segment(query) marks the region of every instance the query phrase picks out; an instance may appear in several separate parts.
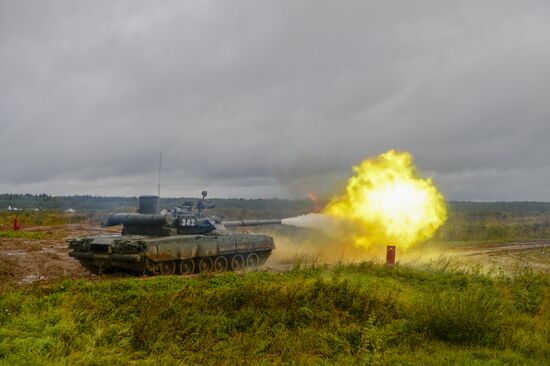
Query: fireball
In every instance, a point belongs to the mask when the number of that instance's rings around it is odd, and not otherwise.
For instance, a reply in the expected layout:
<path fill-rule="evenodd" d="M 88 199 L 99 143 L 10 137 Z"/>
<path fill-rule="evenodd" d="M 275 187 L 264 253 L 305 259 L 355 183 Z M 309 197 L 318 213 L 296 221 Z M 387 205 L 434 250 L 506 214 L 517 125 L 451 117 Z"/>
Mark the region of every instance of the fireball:
<path fill-rule="evenodd" d="M 444 198 L 434 185 L 431 179 L 419 177 L 413 162 L 413 158 L 410 153 L 391 150 L 372 159 L 367 159 L 357 166 L 353 167 L 354 175 L 347 182 L 345 194 L 333 198 L 322 212 L 328 215 L 350 221 L 353 225 L 352 236 L 353 243 L 360 247 L 366 247 L 377 244 L 396 244 L 403 248 L 409 247 L 417 243 L 430 238 L 434 233 L 445 221 L 447 217 L 447 212 Z"/>

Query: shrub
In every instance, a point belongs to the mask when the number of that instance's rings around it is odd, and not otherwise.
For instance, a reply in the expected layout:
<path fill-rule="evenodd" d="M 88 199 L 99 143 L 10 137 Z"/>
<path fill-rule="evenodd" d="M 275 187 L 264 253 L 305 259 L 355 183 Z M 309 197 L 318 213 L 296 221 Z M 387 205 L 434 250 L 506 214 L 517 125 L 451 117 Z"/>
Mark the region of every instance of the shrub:
<path fill-rule="evenodd" d="M 472 344 L 495 345 L 498 341 L 499 335 L 504 326 L 506 321 L 504 305 L 497 295 L 495 289 L 487 286 L 475 285 L 462 290 L 455 290 L 451 289 L 441 292 L 428 293 L 420 297 L 411 311 L 414 315 L 415 329 L 439 340 L 461 344 Z"/>

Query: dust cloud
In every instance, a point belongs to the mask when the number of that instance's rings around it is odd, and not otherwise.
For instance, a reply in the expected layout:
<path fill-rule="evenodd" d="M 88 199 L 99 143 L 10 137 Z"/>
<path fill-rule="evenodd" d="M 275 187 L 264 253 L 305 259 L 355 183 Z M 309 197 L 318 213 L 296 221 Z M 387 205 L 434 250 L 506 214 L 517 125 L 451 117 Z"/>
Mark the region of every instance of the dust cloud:
<path fill-rule="evenodd" d="M 345 261 L 370 260 L 374 258 L 382 258 L 385 252 L 385 246 L 381 243 L 380 245 L 367 248 L 359 247 L 354 244 L 354 237 L 360 230 L 354 229 L 352 223 L 340 218 L 336 218 L 326 214 L 313 213 L 295 217 L 283 219 L 282 224 L 278 229 L 272 229 L 269 234 L 275 238 L 276 248 L 272 255 L 273 261 L 282 264 L 291 264 L 297 261 L 303 262 L 332 263 Z M 366 234 L 362 231 L 360 235 Z"/>
<path fill-rule="evenodd" d="M 271 263 L 275 265 L 290 265 L 299 262 L 303 263 L 332 264 L 340 262 L 344 263 L 366 261 L 385 262 L 386 245 L 397 245 L 397 260 L 401 263 L 418 264 L 432 262 L 444 262 L 446 257 L 453 255 L 438 245 L 426 243 L 420 243 L 413 247 L 401 246 L 397 243 L 382 241 L 373 242 L 367 247 L 357 245 L 357 238 L 368 236 L 370 230 L 377 230 L 371 226 L 367 229 L 356 221 L 320 213 L 312 213 L 284 219 L 280 228 L 270 230 L 269 234 L 274 237 L 277 249 L 273 252 Z"/>

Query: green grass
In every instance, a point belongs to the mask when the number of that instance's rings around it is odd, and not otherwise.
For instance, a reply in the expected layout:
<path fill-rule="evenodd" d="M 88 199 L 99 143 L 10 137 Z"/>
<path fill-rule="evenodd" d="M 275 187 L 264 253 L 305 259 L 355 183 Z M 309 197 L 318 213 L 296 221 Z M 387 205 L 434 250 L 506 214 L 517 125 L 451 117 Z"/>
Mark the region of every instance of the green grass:
<path fill-rule="evenodd" d="M 268 273 L 260 272 L 199 278 L 163 277 L 95 281 L 79 280 L 46 285 L 37 284 L 27 288 L 5 288 L 0 296 L 0 364 L 155 365 L 185 364 L 190 365 L 276 364 L 347 365 L 421 364 L 492 365 L 521 364 L 544 365 L 550 357 L 550 280 L 548 276 L 527 271 L 508 277 L 490 277 L 480 273 L 432 269 L 423 271 L 402 267 L 391 269 L 367 262 L 326 268 L 296 269 L 286 273 Z"/>

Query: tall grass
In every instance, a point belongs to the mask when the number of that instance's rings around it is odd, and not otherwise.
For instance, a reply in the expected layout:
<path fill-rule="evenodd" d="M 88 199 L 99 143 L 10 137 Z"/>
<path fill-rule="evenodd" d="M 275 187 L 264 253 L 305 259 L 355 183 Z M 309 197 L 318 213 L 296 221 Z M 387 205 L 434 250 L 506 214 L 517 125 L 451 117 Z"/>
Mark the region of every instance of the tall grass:
<path fill-rule="evenodd" d="M 336 266 L 331 270 L 318 266 L 281 273 L 255 272 L 198 278 L 172 277 L 94 281 L 66 281 L 52 285 L 36 284 L 27 288 L 7 288 L 0 296 L 0 364 L 113 364 L 187 364 L 191 365 L 312 364 L 380 365 L 385 364 L 472 364 L 490 361 L 494 364 L 545 364 L 550 356 L 550 281 L 548 276 L 534 273 L 519 273 L 513 278 L 488 277 L 481 274 L 436 269 L 420 271 L 402 267 L 391 269 L 369 262 Z M 538 299 L 524 307 L 525 299 Z M 521 291 L 527 287 L 528 293 L 517 296 Z"/>

